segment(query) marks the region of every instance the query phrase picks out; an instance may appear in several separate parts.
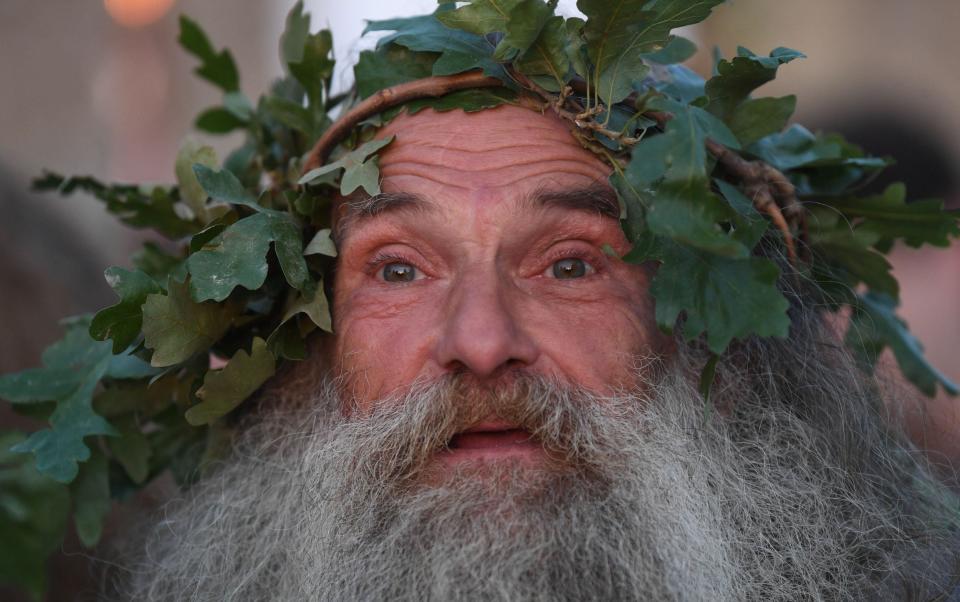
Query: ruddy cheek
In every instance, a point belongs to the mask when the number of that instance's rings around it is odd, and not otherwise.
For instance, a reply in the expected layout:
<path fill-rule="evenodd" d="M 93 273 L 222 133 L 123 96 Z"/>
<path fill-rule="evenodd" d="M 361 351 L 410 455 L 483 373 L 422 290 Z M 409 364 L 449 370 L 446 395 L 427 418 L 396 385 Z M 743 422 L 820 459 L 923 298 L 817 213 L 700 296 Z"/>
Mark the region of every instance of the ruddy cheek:
<path fill-rule="evenodd" d="M 630 387 L 634 381 L 633 367 L 637 356 L 659 353 L 659 346 L 653 343 L 657 335 L 654 323 L 639 292 L 635 298 L 631 293 L 634 288 L 607 281 L 606 285 L 593 287 L 589 301 L 559 297 L 529 296 L 524 310 L 527 327 L 536 338 L 553 366 L 550 370 L 559 372 L 562 378 L 600 392 L 622 386 Z"/>
<path fill-rule="evenodd" d="M 423 372 L 433 329 L 431 318 L 438 314 L 430 296 L 425 297 L 415 291 L 379 291 L 365 291 L 345 298 L 343 302 L 345 312 L 339 323 L 338 346 L 345 377 L 352 382 L 355 393 L 360 399 L 372 399 L 392 392 L 402 386 L 411 382 Z"/>

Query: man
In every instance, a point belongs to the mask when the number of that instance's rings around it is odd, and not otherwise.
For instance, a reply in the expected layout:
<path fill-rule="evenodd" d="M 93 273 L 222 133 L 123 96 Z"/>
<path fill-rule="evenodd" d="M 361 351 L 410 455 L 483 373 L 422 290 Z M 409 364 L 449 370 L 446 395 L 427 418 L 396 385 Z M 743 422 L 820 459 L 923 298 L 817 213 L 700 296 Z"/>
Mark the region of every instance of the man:
<path fill-rule="evenodd" d="M 308 361 L 280 374 L 261 393 L 230 459 L 159 521 L 122 595 L 141 600 L 822 600 L 951 599 L 959 553 L 954 500 L 942 492 L 884 409 L 877 386 L 861 374 L 801 287 L 784 278 L 792 325 L 789 339 L 751 339 L 735 345 L 718 367 L 708 407 L 696 387 L 706 350 L 656 330 L 649 284 L 655 266 L 623 263 L 629 244 L 620 230 L 616 197 L 607 183 L 610 167 L 580 145 L 557 117 L 512 105 L 475 113 L 426 111 L 397 117 L 377 134 L 396 139 L 381 154 L 382 193 L 343 198 L 337 209 L 338 256 L 333 291 L 334 332 Z"/>

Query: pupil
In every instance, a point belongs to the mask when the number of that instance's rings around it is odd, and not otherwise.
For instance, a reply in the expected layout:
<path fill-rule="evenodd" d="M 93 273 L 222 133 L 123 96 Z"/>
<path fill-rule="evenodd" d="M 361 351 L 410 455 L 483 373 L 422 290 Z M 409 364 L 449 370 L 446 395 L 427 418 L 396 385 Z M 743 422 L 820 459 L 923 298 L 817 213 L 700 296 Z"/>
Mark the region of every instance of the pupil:
<path fill-rule="evenodd" d="M 391 282 L 408 282 L 413 281 L 415 273 L 413 267 L 407 264 L 397 263 L 386 265 L 383 272 L 384 280 Z"/>
<path fill-rule="evenodd" d="M 555 277 L 559 279 L 565 279 L 578 278 L 584 276 L 586 271 L 586 266 L 582 259 L 575 258 L 568 258 L 557 261 L 553 266 L 553 272 Z"/>

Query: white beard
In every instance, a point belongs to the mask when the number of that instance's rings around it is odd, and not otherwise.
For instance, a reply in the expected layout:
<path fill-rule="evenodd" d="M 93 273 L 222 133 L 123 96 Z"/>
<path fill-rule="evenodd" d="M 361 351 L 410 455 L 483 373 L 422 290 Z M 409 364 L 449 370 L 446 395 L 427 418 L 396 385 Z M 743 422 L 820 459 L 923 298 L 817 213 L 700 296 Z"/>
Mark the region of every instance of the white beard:
<path fill-rule="evenodd" d="M 601 399 L 532 378 L 490 396 L 445 381 L 381 403 L 370 417 L 343 419 L 333 387 L 326 383 L 307 401 L 312 410 L 274 411 L 245 432 L 229 465 L 190 492 L 189 498 L 157 526 L 125 595 L 138 600 L 737 600 L 857 599 L 863 596 L 872 572 L 894 572 L 897 556 L 888 551 L 906 541 L 895 511 L 854 485 L 826 454 L 815 430 L 794 415 L 743 396 L 739 418 L 706 413 L 696 392 L 674 373 L 646 392 Z M 456 433 L 491 411 L 526 427 L 542 442 L 550 459 L 541 469 L 508 463 L 469 465 L 451 475 L 431 474 L 431 457 Z"/>

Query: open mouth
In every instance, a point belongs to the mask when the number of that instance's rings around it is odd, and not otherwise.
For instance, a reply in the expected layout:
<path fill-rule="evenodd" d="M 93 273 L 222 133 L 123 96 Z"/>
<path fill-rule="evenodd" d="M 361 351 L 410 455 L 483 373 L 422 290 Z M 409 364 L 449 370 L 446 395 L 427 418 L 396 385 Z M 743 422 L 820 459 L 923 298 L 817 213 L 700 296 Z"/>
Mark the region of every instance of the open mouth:
<path fill-rule="evenodd" d="M 451 458 L 470 459 L 495 459 L 508 456 L 519 455 L 528 455 L 542 451 L 542 447 L 529 431 L 515 424 L 499 420 L 491 420 L 482 422 L 453 436 L 447 445 L 446 455 Z"/>
<path fill-rule="evenodd" d="M 531 441 L 531 435 L 527 430 L 505 423 L 500 425 L 492 424 L 482 424 L 464 431 L 453 436 L 448 445 L 449 449 L 495 449 L 520 445 L 529 445 Z"/>

